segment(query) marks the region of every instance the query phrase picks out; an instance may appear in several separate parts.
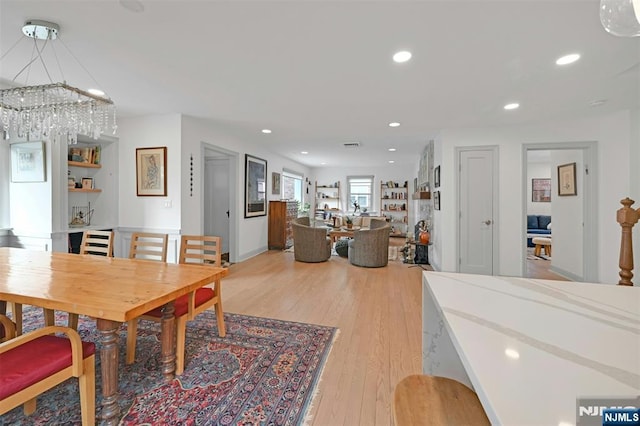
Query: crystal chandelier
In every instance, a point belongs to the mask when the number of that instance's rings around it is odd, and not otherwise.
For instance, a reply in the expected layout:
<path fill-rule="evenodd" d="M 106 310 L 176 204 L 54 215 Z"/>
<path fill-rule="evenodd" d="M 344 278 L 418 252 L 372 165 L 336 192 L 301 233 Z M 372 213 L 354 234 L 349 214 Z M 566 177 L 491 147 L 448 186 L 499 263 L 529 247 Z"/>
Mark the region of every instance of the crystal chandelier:
<path fill-rule="evenodd" d="M 640 0 L 601 0 L 600 5 L 600 17 L 601 23 L 606 31 L 613 35 L 623 37 L 631 37 L 640 36 Z"/>
<path fill-rule="evenodd" d="M 51 84 L 15 87 L 0 90 L 0 125 L 7 140 L 11 137 L 37 139 L 57 136 L 65 139 L 70 144 L 76 143 L 78 133 L 98 139 L 101 134 L 110 131 L 114 134 L 117 130 L 115 107 L 112 100 L 100 92 L 93 93 L 70 86 L 65 83 L 57 83 L 51 82 Z M 46 72 L 50 79 L 50 75 L 42 56 L 46 43 L 58 37 L 59 26 L 51 22 L 31 20 L 25 23 L 22 30 L 25 35 L 34 39 L 36 55 L 16 76 L 13 81 L 39 58 Z M 45 45 L 40 49 L 37 44 L 37 40 L 45 40 Z"/>

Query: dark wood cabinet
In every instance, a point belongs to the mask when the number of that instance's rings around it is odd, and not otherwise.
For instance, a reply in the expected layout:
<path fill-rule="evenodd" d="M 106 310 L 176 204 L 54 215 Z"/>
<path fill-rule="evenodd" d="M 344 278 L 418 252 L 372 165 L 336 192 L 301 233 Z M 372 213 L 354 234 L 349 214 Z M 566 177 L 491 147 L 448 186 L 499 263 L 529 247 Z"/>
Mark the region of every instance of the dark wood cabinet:
<path fill-rule="evenodd" d="M 292 232 L 291 221 L 297 217 L 298 205 L 297 201 L 270 201 L 268 215 L 269 215 L 268 224 L 268 249 L 278 249 L 283 250 L 293 246 L 293 236 Z"/>

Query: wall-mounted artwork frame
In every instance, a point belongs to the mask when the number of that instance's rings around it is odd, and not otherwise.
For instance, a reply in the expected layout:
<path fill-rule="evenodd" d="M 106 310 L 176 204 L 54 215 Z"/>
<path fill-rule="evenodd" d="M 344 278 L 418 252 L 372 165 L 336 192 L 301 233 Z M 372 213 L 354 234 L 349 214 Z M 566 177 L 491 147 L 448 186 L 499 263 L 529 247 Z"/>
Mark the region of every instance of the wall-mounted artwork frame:
<path fill-rule="evenodd" d="M 440 195 L 440 191 L 434 191 L 434 196 L 433 194 L 434 202 L 434 209 L 439 211 L 441 208 L 441 202 Z"/>
<path fill-rule="evenodd" d="M 10 145 L 11 157 L 11 181 L 16 183 L 39 182 L 46 182 L 46 167 L 44 142 L 39 141 L 33 142 L 15 143 Z"/>
<path fill-rule="evenodd" d="M 558 166 L 558 196 L 573 196 L 577 195 L 576 174 L 576 162 Z"/>
<path fill-rule="evenodd" d="M 275 195 L 279 195 L 281 191 L 281 174 L 276 172 L 272 172 L 272 194 Z"/>
<path fill-rule="evenodd" d="M 440 187 L 440 166 L 436 166 L 434 170 L 434 187 L 436 188 Z"/>
<path fill-rule="evenodd" d="M 266 216 L 266 191 L 267 161 L 245 153 L 245 212 L 244 217 L 247 218 L 262 216 Z"/>
<path fill-rule="evenodd" d="M 532 202 L 551 202 L 551 179 L 547 178 L 532 178 Z"/>
<path fill-rule="evenodd" d="M 167 147 L 152 147 L 150 148 L 136 148 L 136 168 L 137 196 L 167 196 L 167 175 L 166 171 L 167 155 Z"/>
<path fill-rule="evenodd" d="M 94 189 L 94 182 L 93 178 L 89 177 L 83 177 L 81 181 L 83 190 L 84 189 Z"/>

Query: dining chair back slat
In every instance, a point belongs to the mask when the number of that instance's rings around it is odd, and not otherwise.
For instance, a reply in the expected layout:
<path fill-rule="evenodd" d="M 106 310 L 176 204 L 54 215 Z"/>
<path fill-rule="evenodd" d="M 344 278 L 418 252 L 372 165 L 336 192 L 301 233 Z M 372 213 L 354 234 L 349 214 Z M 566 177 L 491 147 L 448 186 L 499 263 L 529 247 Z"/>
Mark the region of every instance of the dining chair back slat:
<path fill-rule="evenodd" d="M 168 234 L 152 233 L 134 232 L 131 237 L 131 242 L 129 254 L 129 258 L 134 259 L 151 260 L 155 261 L 166 262 L 167 254 L 168 238 Z"/>
<path fill-rule="evenodd" d="M 221 266 L 221 237 L 215 236 L 185 236 L 187 235 L 181 237 L 181 245 L 179 259 L 179 263 L 184 264 L 190 263 L 207 264 L 214 266 Z"/>
<path fill-rule="evenodd" d="M 113 231 L 86 230 L 88 231 L 84 231 L 80 249 L 80 254 L 86 254 L 99 255 L 113 257 Z"/>

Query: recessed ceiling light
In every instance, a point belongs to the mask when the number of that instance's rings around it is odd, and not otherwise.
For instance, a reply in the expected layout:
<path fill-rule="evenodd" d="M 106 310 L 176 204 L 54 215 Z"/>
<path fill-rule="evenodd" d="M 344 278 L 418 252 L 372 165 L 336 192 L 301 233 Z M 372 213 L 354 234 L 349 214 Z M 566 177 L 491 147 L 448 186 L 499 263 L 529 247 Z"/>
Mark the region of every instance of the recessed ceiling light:
<path fill-rule="evenodd" d="M 262 129 L 262 133 L 267 134 L 269 134 L 273 132 L 269 129 Z"/>
<path fill-rule="evenodd" d="M 102 90 L 96 89 L 90 88 L 92 89 L 88 89 L 88 92 L 92 94 L 97 96 L 104 97 L 105 95 L 105 94 Z"/>
<path fill-rule="evenodd" d="M 519 108 L 519 103 L 508 103 L 510 104 L 506 104 L 504 107 L 505 110 L 513 110 Z"/>
<path fill-rule="evenodd" d="M 308 151 L 301 151 L 301 154 L 305 155 L 308 154 Z"/>
<path fill-rule="evenodd" d="M 400 123 L 398 122 L 391 122 L 390 124 L 389 122 L 389 127 L 399 127 L 400 125 Z"/>
<path fill-rule="evenodd" d="M 399 51 L 393 55 L 393 60 L 398 63 L 402 63 L 406 62 L 410 60 L 412 56 L 411 52 L 407 51 Z"/>
<path fill-rule="evenodd" d="M 510 348 L 506 348 L 508 349 L 505 349 L 505 355 L 510 358 L 513 359 L 519 359 L 520 357 L 520 355 L 518 351 Z"/>
<path fill-rule="evenodd" d="M 391 152 L 395 152 L 396 150 L 396 148 L 388 148 L 388 151 Z"/>
<path fill-rule="evenodd" d="M 388 163 L 392 164 L 396 162 L 394 160 L 390 160 L 389 159 Z"/>
<path fill-rule="evenodd" d="M 574 54 L 569 54 L 561 57 L 556 60 L 556 64 L 559 65 L 567 65 L 576 62 L 579 58 L 580 60 L 580 55 L 576 53 L 572 53 Z"/>

